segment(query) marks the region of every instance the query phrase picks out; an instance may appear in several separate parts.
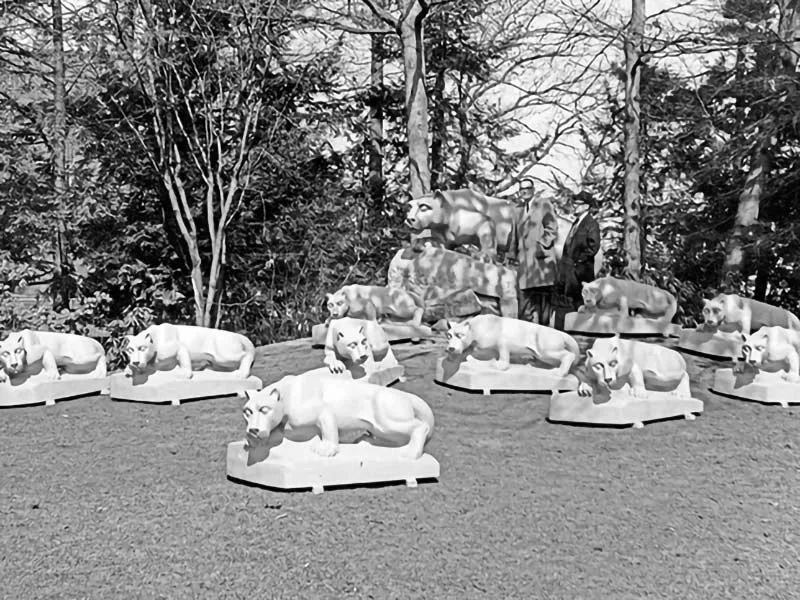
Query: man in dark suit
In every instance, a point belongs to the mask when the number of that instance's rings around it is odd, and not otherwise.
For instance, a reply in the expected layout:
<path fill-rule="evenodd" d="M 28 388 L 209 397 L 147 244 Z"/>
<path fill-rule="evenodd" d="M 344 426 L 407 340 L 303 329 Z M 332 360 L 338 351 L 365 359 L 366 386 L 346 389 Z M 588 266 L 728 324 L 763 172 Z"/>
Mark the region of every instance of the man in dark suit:
<path fill-rule="evenodd" d="M 594 263 L 596 255 L 600 248 L 600 231 L 599 226 L 591 213 L 599 208 L 599 203 L 590 193 L 582 191 L 574 197 L 577 218 L 573 223 L 565 241 L 555 287 L 555 293 L 562 302 L 570 303 L 574 310 L 582 304 L 582 283 L 593 281 L 595 277 Z"/>

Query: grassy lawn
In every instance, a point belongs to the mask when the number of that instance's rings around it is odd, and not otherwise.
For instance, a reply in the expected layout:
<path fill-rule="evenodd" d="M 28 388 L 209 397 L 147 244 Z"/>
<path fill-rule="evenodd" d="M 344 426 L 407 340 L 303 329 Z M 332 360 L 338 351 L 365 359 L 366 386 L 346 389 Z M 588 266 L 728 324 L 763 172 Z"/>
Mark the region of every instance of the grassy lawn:
<path fill-rule="evenodd" d="M 800 593 L 800 462 L 798 458 L 800 409 L 740 402 L 708 393 L 714 363 L 687 355 L 695 396 L 705 401 L 705 413 L 695 421 L 673 420 L 634 429 L 603 429 L 547 424 L 547 395 L 501 394 L 489 397 L 452 390 L 433 384 L 434 361 L 444 346 L 440 343 L 395 347 L 409 380 L 397 385 L 426 399 L 436 415 L 436 430 L 427 450 L 441 463 L 441 480 L 411 489 L 404 485 L 332 490 L 320 495 L 276 492 L 228 482 L 225 471 L 226 443 L 243 438 L 242 399 L 228 398 L 169 406 L 114 402 L 98 396 L 47 406 L 0 410 L 0 598 L 392 598 L 739 599 L 796 598 Z M 267 382 L 322 365 L 322 350 L 311 350 L 308 339 L 261 348 L 254 372 Z"/>

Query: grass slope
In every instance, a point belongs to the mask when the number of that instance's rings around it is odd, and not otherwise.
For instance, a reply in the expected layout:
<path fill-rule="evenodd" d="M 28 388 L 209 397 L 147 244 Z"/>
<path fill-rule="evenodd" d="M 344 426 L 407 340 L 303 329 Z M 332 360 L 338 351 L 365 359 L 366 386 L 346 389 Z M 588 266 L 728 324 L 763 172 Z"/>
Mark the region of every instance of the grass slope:
<path fill-rule="evenodd" d="M 798 410 L 726 400 L 706 392 L 714 370 L 711 362 L 688 356 L 695 396 L 705 401 L 705 414 L 692 423 L 680 420 L 657 423 L 640 430 L 580 428 L 546 423 L 548 396 L 523 394 L 483 396 L 450 390 L 432 383 L 434 360 L 443 346 L 431 344 L 396 348 L 409 380 L 398 385 L 427 399 L 437 418 L 436 430 L 427 450 L 441 462 L 441 481 L 412 489 L 400 486 L 332 490 L 320 495 L 276 492 L 234 484 L 225 479 L 226 443 L 243 438 L 242 401 L 235 398 L 190 403 L 177 407 L 114 402 L 99 397 L 45 406 L 0 411 L 0 598 L 537 598 L 636 599 L 791 598 L 800 590 L 798 440 Z M 302 340 L 262 348 L 254 372 L 268 382 L 321 365 L 322 353 Z"/>

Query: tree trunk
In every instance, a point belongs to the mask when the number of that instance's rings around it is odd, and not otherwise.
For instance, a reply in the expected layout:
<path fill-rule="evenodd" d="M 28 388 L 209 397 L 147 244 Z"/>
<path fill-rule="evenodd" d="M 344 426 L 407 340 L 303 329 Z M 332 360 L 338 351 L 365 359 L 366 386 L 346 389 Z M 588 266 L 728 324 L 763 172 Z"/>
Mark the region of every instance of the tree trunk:
<path fill-rule="evenodd" d="M 384 135 L 383 124 L 383 104 L 384 100 L 383 87 L 384 69 L 383 46 L 383 39 L 381 35 L 371 34 L 371 76 L 369 100 L 369 124 L 367 189 L 374 207 L 381 207 L 384 199 L 385 185 L 383 171 L 383 139 Z"/>
<path fill-rule="evenodd" d="M 404 58 L 405 94 L 409 162 L 410 190 L 412 197 L 418 197 L 430 191 L 430 176 L 428 138 L 428 109 L 427 92 L 425 86 L 425 67 L 423 33 L 423 23 L 428 10 L 428 4 L 419 0 L 411 0 L 411 4 L 405 12 L 399 26 Z"/>
<path fill-rule="evenodd" d="M 69 308 L 71 292 L 71 283 L 69 257 L 69 243 L 66 225 L 67 212 L 66 207 L 67 184 L 66 171 L 66 155 L 67 133 L 65 95 L 65 77 L 62 10 L 61 0 L 51 0 L 53 35 L 53 75 L 54 97 L 54 120 L 52 137 L 53 155 L 54 189 L 56 196 L 56 238 L 54 280 L 54 310 Z"/>
<path fill-rule="evenodd" d="M 800 52 L 800 0 L 781 0 L 779 7 L 780 16 L 779 19 L 779 34 L 780 38 L 783 43 L 779 43 L 778 52 L 781 58 L 782 67 L 785 73 L 790 76 L 795 72 Z"/>
<path fill-rule="evenodd" d="M 640 102 L 641 50 L 645 17 L 645 0 L 632 0 L 632 13 L 625 41 L 626 72 L 625 125 L 624 165 L 625 169 L 624 208 L 624 246 L 627 259 L 626 274 L 636 280 L 640 279 L 641 269 L 641 202 L 640 179 L 639 135 L 640 125 Z"/>
<path fill-rule="evenodd" d="M 468 97 L 463 79 L 458 86 L 458 111 L 457 116 L 460 140 L 459 159 L 459 164 L 453 179 L 453 184 L 456 189 L 466 187 L 469 169 L 472 145 L 469 128 L 468 103 Z"/>
<path fill-rule="evenodd" d="M 430 182 L 431 189 L 440 189 L 443 184 L 444 174 L 444 142 L 446 135 L 445 94 L 445 74 L 443 66 L 437 72 L 431 98 L 433 104 L 431 129 L 432 131 L 430 165 L 431 163 Z"/>
<path fill-rule="evenodd" d="M 721 284 L 728 291 L 735 291 L 735 285 L 741 277 L 745 264 L 747 239 L 749 230 L 758 220 L 761 200 L 763 195 L 770 164 L 769 148 L 775 119 L 773 115 L 768 115 L 760 125 L 758 134 L 761 138 L 750 159 L 750 169 L 738 201 L 737 212 L 732 233 L 726 244 L 726 256 L 723 268 Z M 794 87 L 794 77 L 798 59 L 797 53 L 800 48 L 800 0 L 782 0 L 779 4 L 779 40 L 775 49 L 780 59 L 783 78 L 781 85 L 789 94 L 792 90 L 788 87 Z M 763 278 L 769 269 L 760 259 L 757 274 L 757 287 L 762 286 L 766 292 L 766 281 L 760 282 L 759 277 Z"/>
<path fill-rule="evenodd" d="M 768 168 L 768 158 L 765 148 L 759 146 L 752 157 L 750 163 L 750 170 L 746 179 L 743 190 L 739 197 L 738 206 L 733 231 L 726 245 L 726 257 L 723 267 L 722 286 L 732 293 L 735 281 L 742 273 L 745 260 L 745 247 L 748 230 L 757 222 L 761 198 L 763 193 L 765 178 Z"/>
<path fill-rule="evenodd" d="M 759 257 L 755 281 L 755 287 L 753 297 L 754 300 L 764 302 L 766 298 L 770 272 L 774 263 L 774 261 L 770 255 L 765 253 L 762 248 L 762 253 Z"/>

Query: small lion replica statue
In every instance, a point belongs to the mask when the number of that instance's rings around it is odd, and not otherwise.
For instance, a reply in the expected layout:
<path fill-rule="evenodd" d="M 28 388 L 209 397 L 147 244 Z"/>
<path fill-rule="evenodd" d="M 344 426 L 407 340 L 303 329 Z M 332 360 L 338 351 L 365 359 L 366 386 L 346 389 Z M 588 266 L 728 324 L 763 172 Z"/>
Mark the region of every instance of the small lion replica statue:
<path fill-rule="evenodd" d="M 355 285 L 344 286 L 334 293 L 326 294 L 328 310 L 332 319 L 339 319 L 347 316 L 375 321 L 381 321 L 385 316 L 392 320 L 407 322 L 415 326 L 421 326 L 424 309 L 421 305 L 407 290 L 385 286 Z"/>
<path fill-rule="evenodd" d="M 690 379 L 684 357 L 676 351 L 657 344 L 622 339 L 617 335 L 610 338 L 598 338 L 586 353 L 585 372 L 586 380 L 582 381 L 576 392 L 560 393 L 552 392 L 548 418 L 552 422 L 621 426 L 627 424 L 639 429 L 647 422 L 680 417 L 690 420 L 703 411 L 703 402 L 691 396 Z"/>
<path fill-rule="evenodd" d="M 731 294 L 721 294 L 710 300 L 704 300 L 702 328 L 715 330 L 727 324 L 741 331 L 743 336 L 747 336 L 753 331 L 763 327 L 782 327 L 796 330 L 800 330 L 800 319 L 787 310 L 760 302 Z"/>
<path fill-rule="evenodd" d="M 653 286 L 634 281 L 618 279 L 611 277 L 605 277 L 583 284 L 582 294 L 584 303 L 578 310 L 582 312 L 604 309 L 617 309 L 621 315 L 627 316 L 634 314 L 671 321 L 677 311 L 677 301 L 671 293 Z"/>
<path fill-rule="evenodd" d="M 768 404 L 779 404 L 785 407 L 794 404 L 800 403 L 800 330 L 779 326 L 764 326 L 746 337 L 741 347 L 741 355 L 735 362 L 733 368 L 719 368 L 715 370 L 711 391 L 726 396 Z"/>
<path fill-rule="evenodd" d="M 376 322 L 348 317 L 332 320 L 328 328 L 325 346 L 324 363 L 332 374 L 339 374 L 349 371 L 356 379 L 374 374 L 380 370 L 399 366 L 392 352 L 387 335 Z"/>
<path fill-rule="evenodd" d="M 655 344 L 622 339 L 618 335 L 611 338 L 598 338 L 590 349 L 586 351 L 586 372 L 596 385 L 610 389 L 619 389 L 628 383 L 631 395 L 638 398 L 646 398 L 649 394 L 648 389 L 671 392 L 674 396 L 691 398 L 690 381 L 685 360 L 681 354 L 671 349 Z M 577 390 L 580 396 L 588 396 L 592 394 L 592 385 L 583 381 Z"/>
<path fill-rule="evenodd" d="M 215 329 L 193 326 L 165 324 L 151 326 L 136 335 L 128 336 L 125 351 L 128 357 L 125 375 L 130 377 L 149 368 L 159 371 L 172 369 L 177 365 L 173 372 L 178 377 L 189 379 L 193 377 L 193 371 L 207 368 L 216 371 L 231 371 L 234 378 L 245 379 L 249 376 L 255 353 L 254 344 L 244 336 L 236 333 Z"/>
<path fill-rule="evenodd" d="M 248 391 L 243 413 L 247 426 L 248 443 L 254 444 L 269 437 L 272 431 L 282 426 L 286 435 L 307 433 L 318 434 L 320 439 L 313 449 L 316 454 L 323 457 L 332 457 L 339 452 L 340 436 L 349 436 L 354 432 L 364 432 L 376 439 L 393 444 L 405 444 L 401 451 L 402 457 L 415 460 L 422 456 L 426 442 L 431 438 L 434 427 L 434 416 L 429 406 L 416 395 L 396 389 L 309 372 L 301 375 L 290 375 L 258 392 Z"/>
<path fill-rule="evenodd" d="M 0 345 L 0 361 L 2 365 L 0 372 L 0 382 L 9 382 L 13 379 L 25 377 L 35 371 L 41 372 L 44 378 L 51 380 L 60 380 L 62 372 L 77 375 L 84 375 L 90 378 L 105 378 L 107 369 L 105 352 L 100 342 L 85 336 L 56 332 L 33 331 L 27 329 L 17 333 L 10 333 Z"/>
<path fill-rule="evenodd" d="M 487 196 L 469 189 L 447 191 L 437 191 L 409 201 L 406 223 L 416 234 L 429 230 L 433 239 L 442 243 L 449 249 L 471 244 L 479 247 L 478 258 L 488 262 L 495 262 L 498 252 L 513 255 L 516 251 L 516 226 L 521 216 L 521 210 L 512 202 Z"/>
<path fill-rule="evenodd" d="M 618 279 L 611 277 L 603 277 L 584 284 L 582 289 L 583 305 L 576 311 L 565 316 L 565 330 L 589 333 L 657 334 L 669 336 L 679 327 L 670 323 L 677 312 L 677 300 L 671 293 L 653 286 L 634 281 Z"/>
<path fill-rule="evenodd" d="M 708 356 L 714 359 L 732 359 L 737 362 L 741 354 L 743 342 L 750 333 L 764 327 L 782 327 L 800 331 L 800 319 L 787 310 L 731 294 L 721 294 L 711 299 L 704 299 L 702 322 L 695 328 L 682 328 L 678 345 L 681 349 Z"/>
<path fill-rule="evenodd" d="M 566 333 L 541 325 L 515 319 L 488 314 L 475 316 L 460 323 L 447 323 L 448 353 L 457 354 L 474 351 L 496 351 L 498 358 L 494 364 L 497 369 L 504 371 L 509 369 L 512 355 L 531 357 L 548 365 L 557 366 L 556 376 L 565 377 L 581 353 L 576 341 Z"/>
<path fill-rule="evenodd" d="M 791 383 L 800 383 L 800 331 L 779 326 L 764 326 L 746 338 L 742 348 L 744 362 L 751 367 L 759 369 L 766 365 L 776 366 L 783 371 L 780 378 Z"/>

